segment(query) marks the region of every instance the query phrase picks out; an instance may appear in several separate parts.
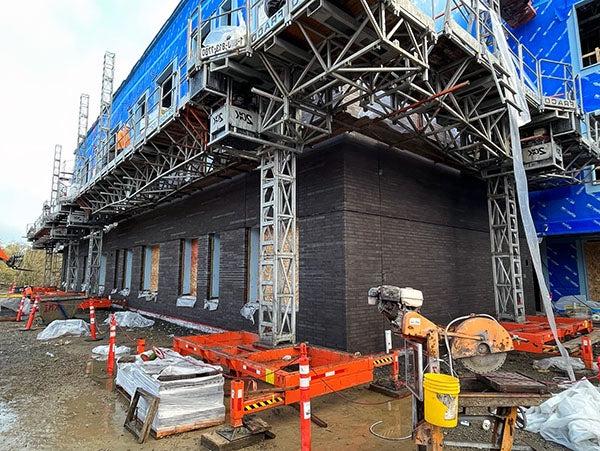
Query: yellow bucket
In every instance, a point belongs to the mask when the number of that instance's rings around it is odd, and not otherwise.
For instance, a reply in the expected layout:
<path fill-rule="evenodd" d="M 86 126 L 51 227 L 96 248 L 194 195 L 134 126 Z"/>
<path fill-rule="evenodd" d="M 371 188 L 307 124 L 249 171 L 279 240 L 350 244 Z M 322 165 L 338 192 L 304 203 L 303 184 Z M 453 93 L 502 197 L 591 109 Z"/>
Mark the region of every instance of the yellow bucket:
<path fill-rule="evenodd" d="M 452 428 L 457 426 L 458 418 L 458 395 L 460 391 L 460 383 L 458 378 L 446 374 L 426 373 L 424 376 L 423 388 L 424 396 L 424 411 L 425 421 L 433 425 L 448 428 Z"/>

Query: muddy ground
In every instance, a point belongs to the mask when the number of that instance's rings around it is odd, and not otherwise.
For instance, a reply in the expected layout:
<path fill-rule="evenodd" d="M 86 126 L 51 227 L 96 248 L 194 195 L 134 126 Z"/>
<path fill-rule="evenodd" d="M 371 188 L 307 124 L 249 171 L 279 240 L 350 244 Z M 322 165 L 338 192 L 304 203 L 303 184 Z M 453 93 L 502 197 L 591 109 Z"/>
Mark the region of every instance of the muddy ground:
<path fill-rule="evenodd" d="M 30 449 L 35 450 L 163 450 L 170 449 L 193 450 L 203 449 L 200 445 L 201 435 L 207 431 L 196 431 L 157 440 L 150 438 L 146 444 L 139 446 L 123 427 L 127 403 L 122 396 L 86 375 L 85 370 L 92 348 L 107 341 L 91 343 L 82 338 L 70 337 L 44 342 L 36 340 L 37 332 L 24 332 L 19 330 L 24 324 L 0 321 L 0 450 Z M 392 438 L 410 435 L 411 398 L 392 399 L 361 386 L 338 394 L 333 394 L 313 400 L 313 412 L 329 424 L 325 429 L 312 425 L 313 449 L 384 450 L 413 450 L 414 446 L 408 441 L 390 441 L 376 437 L 369 432 L 369 426 L 378 421 L 384 421 L 374 429 L 380 434 Z M 281 407 L 259 415 L 271 425 L 277 437 L 251 449 L 284 450 L 297 450 L 299 446 L 298 412 L 290 407 Z M 173 336 L 199 333 L 158 320 L 151 329 L 122 330 L 118 332 L 118 344 L 135 348 L 134 339 L 143 337 L 150 346 L 170 346 Z M 486 435 L 479 424 L 472 423 L 469 427 L 460 426 L 450 433 L 453 440 L 484 440 Z M 536 434 L 517 431 L 517 443 L 530 445 L 537 450 L 559 450 L 564 448 L 544 441 Z M 530 367 L 531 363 L 519 357 L 512 357 L 508 366 Z M 106 317 L 106 313 L 99 312 L 100 323 Z"/>

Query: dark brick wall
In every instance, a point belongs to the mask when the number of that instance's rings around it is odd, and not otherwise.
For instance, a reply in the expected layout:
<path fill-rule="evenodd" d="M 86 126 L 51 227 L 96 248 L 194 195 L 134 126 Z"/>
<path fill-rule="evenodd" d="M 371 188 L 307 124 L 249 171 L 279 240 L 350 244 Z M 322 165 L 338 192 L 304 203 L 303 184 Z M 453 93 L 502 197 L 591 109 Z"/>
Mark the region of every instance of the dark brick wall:
<path fill-rule="evenodd" d="M 425 295 L 425 313 L 441 324 L 461 314 L 473 312 L 494 312 L 485 191 L 484 183 L 415 157 L 399 154 L 347 138 L 303 156 L 298 163 L 298 204 L 300 303 L 297 325 L 298 339 L 332 347 L 367 352 L 383 349 L 383 331 L 387 326 L 382 316 L 365 302 L 368 287 L 386 283 L 422 289 Z M 246 228 L 258 225 L 259 177 L 256 172 L 228 181 L 170 205 L 164 206 L 120 224 L 104 237 L 104 251 L 107 255 L 107 288 L 112 289 L 116 249 L 134 249 L 131 295 L 128 299 L 131 306 L 229 329 L 257 330 L 257 326 L 242 318 L 239 311 L 244 303 L 246 264 L 245 258 Z M 199 246 L 197 300 L 195 308 L 177 308 L 180 239 L 197 237 Z M 142 264 L 142 246 L 161 244 L 159 295 L 156 302 L 138 298 Z M 214 313 L 203 309 L 208 287 L 209 233 L 221 234 L 220 293 L 219 307 Z"/>
<path fill-rule="evenodd" d="M 245 256 L 246 228 L 258 226 L 259 196 L 259 175 L 255 172 L 204 191 L 177 203 L 159 208 L 149 213 L 122 223 L 104 237 L 104 252 L 107 256 L 107 286 L 112 288 L 112 275 L 114 271 L 114 253 L 117 249 L 134 248 L 132 291 L 128 299 L 131 306 L 229 329 L 257 330 L 257 326 L 242 317 L 239 312 L 245 302 L 246 266 Z M 345 349 L 345 327 L 344 267 L 342 234 L 343 230 L 343 161 L 340 154 L 328 148 L 302 158 L 298 165 L 297 201 L 299 240 L 301 248 L 299 264 L 300 278 L 300 309 L 298 313 L 298 339 Z M 197 302 L 194 308 L 177 308 L 179 273 L 179 243 L 182 238 L 197 238 L 199 247 L 198 268 Z M 142 264 L 142 245 L 161 244 L 159 294 L 156 302 L 138 298 Z M 219 308 L 212 312 L 202 309 L 208 288 L 209 238 L 210 233 L 219 233 L 221 238 L 220 285 Z"/>
<path fill-rule="evenodd" d="M 383 332 L 388 326 L 376 309 L 366 304 L 366 295 L 368 288 L 382 283 L 416 288 L 423 291 L 425 299 L 423 313 L 443 325 L 455 317 L 473 312 L 494 314 L 494 305 L 486 196 L 484 182 L 412 156 L 371 147 L 369 152 L 364 151 L 365 145 L 348 144 L 345 148 L 345 241 L 347 328 L 347 349 L 369 352 L 381 350 L 384 346 Z M 528 283 L 532 278 L 526 273 Z M 529 282 L 526 290 L 531 293 Z"/>

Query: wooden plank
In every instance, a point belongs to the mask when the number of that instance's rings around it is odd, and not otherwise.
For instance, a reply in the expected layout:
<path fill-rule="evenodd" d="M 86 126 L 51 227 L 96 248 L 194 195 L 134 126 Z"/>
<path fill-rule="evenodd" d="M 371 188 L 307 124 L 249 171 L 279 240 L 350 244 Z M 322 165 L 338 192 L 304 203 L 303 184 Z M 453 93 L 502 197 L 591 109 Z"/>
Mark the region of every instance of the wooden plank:
<path fill-rule="evenodd" d="M 549 389 L 545 384 L 517 372 L 511 372 L 497 371 L 490 373 L 477 375 L 478 379 L 485 383 L 495 390 L 504 393 L 548 393 Z"/>
<path fill-rule="evenodd" d="M 204 420 L 195 422 L 167 428 L 162 428 L 157 431 L 153 430 L 152 432 L 152 436 L 157 439 L 173 435 L 211 427 L 223 424 L 225 421 L 225 416 L 214 419 Z"/>
<path fill-rule="evenodd" d="M 584 250 L 588 288 L 588 299 L 596 301 L 600 301 L 600 241 L 586 241 L 584 244 Z"/>
<path fill-rule="evenodd" d="M 579 352 L 581 344 L 581 336 L 579 336 L 574 338 L 563 343 L 563 345 L 569 353 Z M 591 339 L 592 345 L 600 342 L 600 329 L 594 329 L 593 331 L 586 335 Z"/>

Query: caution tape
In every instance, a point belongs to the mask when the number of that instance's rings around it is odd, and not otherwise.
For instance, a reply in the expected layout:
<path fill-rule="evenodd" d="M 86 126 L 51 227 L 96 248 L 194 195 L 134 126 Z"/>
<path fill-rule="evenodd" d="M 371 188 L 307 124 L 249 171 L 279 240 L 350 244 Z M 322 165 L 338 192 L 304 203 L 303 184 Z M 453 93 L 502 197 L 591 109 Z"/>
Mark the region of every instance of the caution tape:
<path fill-rule="evenodd" d="M 271 406 L 274 404 L 282 403 L 285 399 L 282 397 L 275 397 L 267 400 L 261 401 L 260 401 L 250 404 L 244 406 L 244 411 L 249 411 L 261 408 L 263 408 Z"/>
<path fill-rule="evenodd" d="M 393 356 L 389 356 L 385 357 L 374 359 L 374 363 L 376 366 L 380 366 L 390 364 L 393 362 L 394 358 Z"/>

